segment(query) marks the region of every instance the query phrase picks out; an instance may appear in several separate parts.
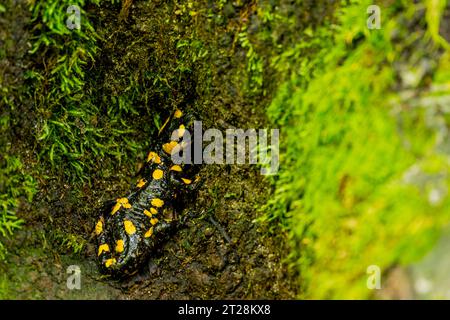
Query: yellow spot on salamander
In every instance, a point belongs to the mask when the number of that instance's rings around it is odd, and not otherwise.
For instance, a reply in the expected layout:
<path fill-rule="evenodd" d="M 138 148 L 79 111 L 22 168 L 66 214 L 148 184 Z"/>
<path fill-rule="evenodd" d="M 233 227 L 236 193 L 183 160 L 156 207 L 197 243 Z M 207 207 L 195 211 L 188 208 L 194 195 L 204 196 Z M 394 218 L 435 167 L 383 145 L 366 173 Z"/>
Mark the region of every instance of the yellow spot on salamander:
<path fill-rule="evenodd" d="M 128 199 L 126 198 L 119 198 L 118 197 L 117 202 L 113 209 L 111 213 L 112 214 L 116 213 L 121 207 L 122 206 L 127 209 L 131 208 L 131 204 L 130 204 Z"/>
<path fill-rule="evenodd" d="M 172 171 L 174 171 L 181 172 L 182 170 L 181 166 L 177 165 L 173 165 L 170 169 Z"/>
<path fill-rule="evenodd" d="M 181 125 L 180 126 L 178 130 L 178 136 L 179 138 L 183 137 L 184 134 L 186 130 L 184 125 L 183 124 Z"/>
<path fill-rule="evenodd" d="M 116 203 L 111 212 L 111 215 L 113 215 L 121 208 L 121 204 L 120 203 Z"/>
<path fill-rule="evenodd" d="M 159 208 L 163 206 L 164 205 L 164 201 L 158 198 L 156 198 L 151 201 L 152 206 L 158 207 Z"/>
<path fill-rule="evenodd" d="M 124 241 L 122 240 L 117 240 L 115 250 L 118 253 L 122 253 L 124 250 Z"/>
<path fill-rule="evenodd" d="M 171 155 L 173 150 L 178 144 L 176 141 L 171 141 L 168 143 L 163 144 L 162 149 L 163 147 L 163 149 L 166 153 Z"/>
<path fill-rule="evenodd" d="M 162 170 L 160 169 L 155 169 L 152 174 L 153 179 L 158 180 L 162 178 L 164 174 Z"/>
<path fill-rule="evenodd" d="M 153 227 L 151 227 L 144 235 L 145 238 L 151 237 L 153 234 Z"/>
<path fill-rule="evenodd" d="M 181 110 L 177 109 L 174 114 L 174 117 L 177 118 L 181 118 L 183 114 Z"/>
<path fill-rule="evenodd" d="M 145 179 L 140 179 L 137 184 L 136 187 L 138 188 L 142 188 L 146 183 Z"/>
<path fill-rule="evenodd" d="M 114 258 L 112 258 L 105 261 L 105 266 L 108 268 L 112 265 L 116 263 L 116 259 Z"/>
<path fill-rule="evenodd" d="M 123 222 L 125 230 L 125 231 L 128 235 L 132 235 L 136 232 L 136 228 L 132 222 L 128 220 L 124 220 Z"/>
<path fill-rule="evenodd" d="M 96 235 L 102 234 L 101 233 L 103 230 L 103 222 L 100 220 L 99 220 L 96 225 L 95 227 L 95 231 Z"/>
<path fill-rule="evenodd" d="M 184 183 L 188 185 L 192 183 L 192 180 L 184 178 L 181 178 Z"/>
<path fill-rule="evenodd" d="M 99 256 L 104 252 L 109 252 L 109 248 L 108 244 L 103 244 L 99 246 L 98 251 L 98 256 Z"/>
<path fill-rule="evenodd" d="M 151 207 L 150 210 L 151 214 L 153 214 L 153 215 L 158 213 L 158 210 L 155 208 Z"/>
<path fill-rule="evenodd" d="M 149 211 L 145 209 L 144 212 L 145 215 L 151 218 L 152 217 L 152 213 Z"/>
<path fill-rule="evenodd" d="M 149 152 L 147 159 L 147 163 L 148 162 L 152 161 L 153 163 L 160 164 L 161 162 L 161 160 L 157 153 L 153 152 Z"/>
<path fill-rule="evenodd" d="M 152 218 L 150 221 L 151 224 L 153 225 L 157 224 L 159 220 L 156 218 Z"/>

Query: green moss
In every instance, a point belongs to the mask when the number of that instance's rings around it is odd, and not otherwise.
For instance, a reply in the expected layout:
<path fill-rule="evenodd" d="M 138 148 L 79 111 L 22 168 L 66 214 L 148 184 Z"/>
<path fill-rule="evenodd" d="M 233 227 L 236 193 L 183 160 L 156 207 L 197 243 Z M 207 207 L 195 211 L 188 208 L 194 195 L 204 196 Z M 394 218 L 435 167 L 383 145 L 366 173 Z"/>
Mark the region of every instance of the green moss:
<path fill-rule="evenodd" d="M 80 235 L 72 234 L 62 230 L 57 230 L 50 234 L 52 238 L 50 239 L 51 243 L 57 246 L 59 252 L 64 253 L 64 252 L 77 254 L 82 253 L 87 243 L 87 241 L 82 237 Z"/>
<path fill-rule="evenodd" d="M 37 182 L 30 173 L 27 164 L 27 154 L 20 152 L 22 144 L 14 138 L 13 128 L 25 117 L 19 113 L 24 99 L 21 95 L 23 92 L 21 80 L 16 78 L 20 73 L 20 60 L 24 50 L 23 45 L 18 44 L 13 40 L 21 37 L 23 33 L 21 29 L 25 22 L 21 21 L 24 17 L 22 5 L 13 3 L 13 1 L 5 1 L 0 7 L 0 41 L 2 45 L 0 49 L 0 63 L 2 70 L 0 77 L 0 263 L 6 259 L 7 248 L 6 244 L 14 233 L 24 225 L 23 216 L 18 217 L 17 213 L 25 202 L 31 202 L 37 190 Z M 6 15 L 20 21 L 13 26 L 7 25 Z M 22 131 L 17 129 L 15 133 L 20 135 Z"/>
<path fill-rule="evenodd" d="M 98 126 L 99 118 L 103 111 L 92 98 L 92 87 L 87 87 L 86 70 L 92 67 L 98 48 L 97 42 L 99 38 L 95 32 L 90 21 L 90 15 L 83 9 L 86 4 L 84 0 L 78 1 L 36 1 L 31 8 L 32 14 L 31 24 L 35 35 L 32 39 L 33 46 L 29 53 L 36 59 L 33 70 L 27 71 L 26 78 L 34 89 L 32 93 L 35 98 L 35 115 L 38 120 L 38 126 L 36 132 L 36 142 L 42 163 L 50 164 L 54 172 L 62 172 L 71 182 L 89 180 L 88 168 L 94 165 L 94 159 L 107 156 L 120 157 L 121 151 L 117 146 L 116 138 L 122 135 L 127 131 L 119 128 L 114 128 L 110 130 Z M 71 5 L 76 5 L 81 9 L 82 21 L 80 29 L 69 29 L 66 25 L 67 15 L 66 10 Z M 113 126 L 121 121 L 118 117 L 110 122 Z M 119 100 L 120 104 L 126 109 L 126 105 Z M 98 0 L 93 2 L 98 5 Z"/>
<path fill-rule="evenodd" d="M 10 156 L 5 152 L 3 155 L 0 168 L 0 232 L 0 260 L 5 258 L 6 249 L 1 240 L 2 237 L 10 237 L 16 229 L 19 229 L 24 221 L 16 216 L 16 211 L 22 198 L 30 202 L 36 192 L 36 184 L 34 180 L 29 174 L 25 173 L 21 162 L 19 158 L 14 156 Z"/>
<path fill-rule="evenodd" d="M 420 6 L 400 1 L 388 7 L 382 6 L 382 30 L 369 30 L 366 26 L 366 16 L 361 14 L 370 5 L 370 1 L 359 1 L 340 10 L 334 36 L 320 30 L 312 32 L 322 40 L 316 55 L 306 62 L 294 76 L 280 87 L 268 110 L 268 115 L 276 125 L 281 126 L 282 141 L 281 172 L 275 183 L 277 190 L 268 205 L 270 214 L 266 219 L 279 219 L 290 232 L 292 240 L 292 260 L 300 272 L 303 290 L 302 298 L 368 298 L 373 292 L 366 287 L 366 267 L 376 264 L 384 271 L 396 263 L 404 264 L 420 257 L 431 247 L 439 233 L 440 227 L 449 221 L 449 198 L 446 191 L 449 185 L 447 155 L 441 152 L 437 137 L 439 131 L 420 107 L 421 102 L 412 100 L 401 101 L 402 93 L 397 84 L 403 67 L 408 68 L 424 58 L 439 61 L 436 47 L 421 38 L 424 34 L 420 26 L 411 32 L 412 25 L 404 26 L 402 22 L 406 18 L 421 26 Z M 430 200 L 430 190 L 442 190 L 444 196 L 435 201 Z M 279 60 L 286 69 L 296 67 L 282 54 Z M 303 47 L 312 45 L 300 42 L 289 55 L 302 53 Z M 448 72 L 443 58 L 440 66 L 434 65 L 434 70 Z M 423 91 L 423 83 L 405 90 Z M 420 55 L 409 55 L 411 42 Z M 437 86 L 441 75 L 436 75 L 433 84 Z M 440 94 L 448 94 L 448 88 Z M 436 123 L 442 120 L 435 118 Z"/>

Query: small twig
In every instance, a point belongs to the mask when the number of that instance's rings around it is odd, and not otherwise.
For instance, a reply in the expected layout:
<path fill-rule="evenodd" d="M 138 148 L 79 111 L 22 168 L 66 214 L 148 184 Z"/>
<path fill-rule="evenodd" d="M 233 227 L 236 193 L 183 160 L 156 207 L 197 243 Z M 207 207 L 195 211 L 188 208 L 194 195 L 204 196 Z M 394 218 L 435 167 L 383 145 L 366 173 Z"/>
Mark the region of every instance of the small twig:
<path fill-rule="evenodd" d="M 133 0 L 122 0 L 122 6 L 121 10 L 119 14 L 119 20 L 123 21 L 127 19 L 129 12 L 129 10 L 133 2 Z"/>
<path fill-rule="evenodd" d="M 224 238 L 228 243 L 231 243 L 231 239 L 222 226 L 210 216 L 209 219 L 210 222 L 217 228 Z"/>

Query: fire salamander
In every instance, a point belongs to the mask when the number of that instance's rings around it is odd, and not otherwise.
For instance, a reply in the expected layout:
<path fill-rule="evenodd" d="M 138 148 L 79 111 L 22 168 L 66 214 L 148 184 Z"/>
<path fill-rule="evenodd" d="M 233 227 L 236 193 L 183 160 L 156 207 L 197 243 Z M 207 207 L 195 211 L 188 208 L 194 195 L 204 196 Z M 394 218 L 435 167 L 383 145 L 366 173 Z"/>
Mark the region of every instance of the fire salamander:
<path fill-rule="evenodd" d="M 181 110 L 176 110 L 165 123 L 160 131 L 161 143 L 158 148 L 149 152 L 146 161 L 136 185 L 127 196 L 118 198 L 106 204 L 95 226 L 95 231 L 98 241 L 97 254 L 101 272 L 116 278 L 123 278 L 137 272 L 158 244 L 168 237 L 169 232 L 179 220 L 176 213 L 180 211 L 183 199 L 198 187 L 198 166 L 183 164 L 174 164 L 171 157 L 172 153 L 177 152 L 181 155 L 189 150 L 182 138 L 185 131 L 192 127 L 193 121 L 192 116 L 185 116 Z M 171 140 L 173 131 L 179 139 Z"/>

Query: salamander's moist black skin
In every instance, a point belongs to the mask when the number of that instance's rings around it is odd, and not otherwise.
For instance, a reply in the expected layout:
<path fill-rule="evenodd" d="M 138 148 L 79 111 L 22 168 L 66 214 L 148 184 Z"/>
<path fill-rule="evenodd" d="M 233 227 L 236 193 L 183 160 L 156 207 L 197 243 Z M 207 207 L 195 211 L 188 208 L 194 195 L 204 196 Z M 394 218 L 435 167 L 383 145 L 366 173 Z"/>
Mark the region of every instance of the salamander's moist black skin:
<path fill-rule="evenodd" d="M 136 273 L 147 260 L 152 251 L 160 242 L 166 238 L 169 232 L 178 220 L 177 213 L 180 204 L 185 196 L 194 191 L 198 183 L 199 177 L 195 175 L 199 167 L 185 164 L 176 164 L 172 162 L 171 154 L 176 152 L 182 155 L 183 151 L 188 149 L 182 139 L 184 131 L 191 128 L 193 121 L 192 116 L 187 116 L 177 109 L 163 126 L 160 145 L 148 154 L 147 161 L 141 172 L 141 176 L 136 185 L 127 196 L 119 198 L 108 203 L 99 218 L 95 227 L 98 243 L 98 258 L 101 272 L 116 278 L 122 278 Z M 178 139 L 170 140 L 175 129 Z"/>

